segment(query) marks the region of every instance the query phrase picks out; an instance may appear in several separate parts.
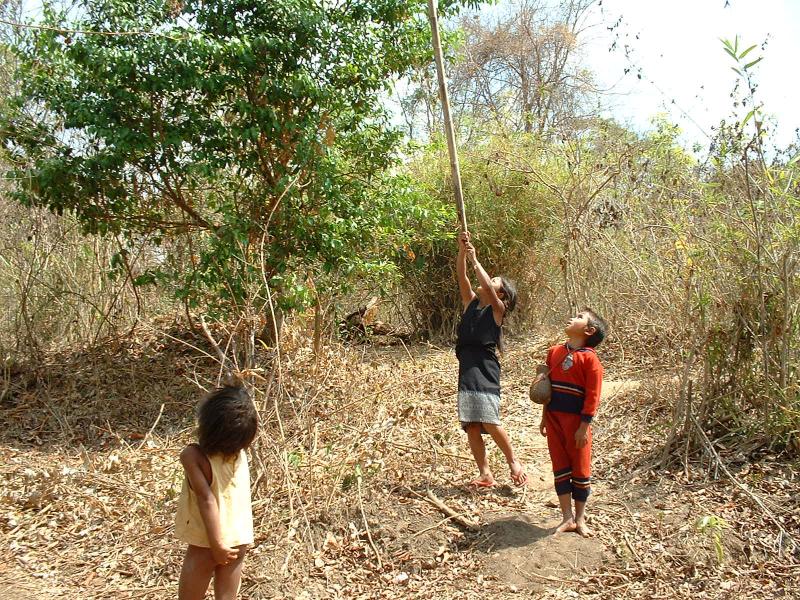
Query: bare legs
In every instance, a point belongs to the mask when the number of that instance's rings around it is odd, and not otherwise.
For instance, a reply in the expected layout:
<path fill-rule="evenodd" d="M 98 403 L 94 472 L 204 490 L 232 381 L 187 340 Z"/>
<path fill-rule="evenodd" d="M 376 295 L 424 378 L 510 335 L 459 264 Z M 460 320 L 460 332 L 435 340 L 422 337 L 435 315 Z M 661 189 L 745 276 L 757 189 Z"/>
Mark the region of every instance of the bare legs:
<path fill-rule="evenodd" d="M 560 506 L 562 513 L 562 521 L 556 529 L 554 535 L 570 531 L 576 531 L 576 524 L 572 509 L 572 502 L 571 493 L 566 493 L 558 496 Z"/>
<path fill-rule="evenodd" d="M 493 485 L 495 481 L 488 463 L 485 444 L 482 437 L 481 428 L 481 424 L 477 423 L 471 423 L 466 428 L 470 449 L 479 470 L 479 477 L 472 482 L 474 485 L 483 486 L 489 486 Z"/>
<path fill-rule="evenodd" d="M 204 597 L 214 571 L 215 564 L 209 549 L 189 545 L 185 555 L 180 577 L 178 595 L 179 600 L 202 600 Z"/>
<path fill-rule="evenodd" d="M 178 596 L 179 600 L 203 600 L 212 576 L 214 580 L 214 586 L 215 600 L 234 600 L 237 596 L 241 579 L 243 562 L 247 546 L 239 546 L 239 556 L 235 561 L 227 565 L 215 565 L 210 549 L 189 545 L 185 555 L 180 577 Z"/>
<path fill-rule="evenodd" d="M 495 482 L 487 460 L 485 444 L 481 433 L 482 429 L 489 433 L 504 455 L 511 471 L 511 477 L 516 485 L 524 485 L 527 481 L 527 476 L 522 465 L 515 456 L 507 432 L 499 425 L 475 423 L 470 423 L 466 428 L 470 448 L 479 470 L 479 478 L 472 482 L 478 485 L 491 485 Z"/>

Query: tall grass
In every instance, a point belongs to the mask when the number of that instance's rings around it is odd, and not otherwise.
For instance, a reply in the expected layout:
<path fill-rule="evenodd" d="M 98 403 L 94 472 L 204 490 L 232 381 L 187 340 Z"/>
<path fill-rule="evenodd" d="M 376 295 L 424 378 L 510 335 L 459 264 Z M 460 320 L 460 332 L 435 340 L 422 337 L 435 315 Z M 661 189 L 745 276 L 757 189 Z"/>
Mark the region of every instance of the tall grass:
<path fill-rule="evenodd" d="M 4 283 L 0 292 L 0 349 L 5 357 L 16 359 L 39 358 L 48 351 L 95 343 L 106 336 L 124 333 L 143 315 L 151 315 L 167 305 L 158 290 L 134 287 L 132 277 L 140 263 L 148 260 L 146 243 L 135 248 L 116 239 L 83 235 L 77 223 L 68 216 L 57 216 L 42 210 L 32 210 L 0 198 L 0 278 Z"/>

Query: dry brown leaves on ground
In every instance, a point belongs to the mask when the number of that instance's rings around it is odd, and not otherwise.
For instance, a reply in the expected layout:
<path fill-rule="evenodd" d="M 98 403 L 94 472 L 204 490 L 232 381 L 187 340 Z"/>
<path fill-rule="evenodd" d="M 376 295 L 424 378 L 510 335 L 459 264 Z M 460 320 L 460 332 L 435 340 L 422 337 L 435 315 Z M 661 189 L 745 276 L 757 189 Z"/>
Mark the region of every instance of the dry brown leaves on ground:
<path fill-rule="evenodd" d="M 595 492 L 588 507 L 596 538 L 550 535 L 558 520 L 546 446 L 538 431 L 539 414 L 526 399 L 532 366 L 541 359 L 547 344 L 540 340 L 512 340 L 503 361 L 504 422 L 531 478 L 526 489 L 512 487 L 503 459 L 490 442 L 492 466 L 502 486 L 487 491 L 466 488 L 475 470 L 454 413 L 456 362 L 452 349 L 433 347 L 329 347 L 315 357 L 303 330 L 290 328 L 279 354 L 264 351 L 263 368 L 251 379 L 264 426 L 251 454 L 257 540 L 247 560 L 241 598 L 498 598 L 528 596 L 547 598 L 782 598 L 800 583 L 798 557 L 779 545 L 774 524 L 752 498 L 700 461 L 667 470 L 652 466 L 666 429 L 671 378 L 625 371 L 622 364 L 607 363 L 606 392 L 595 428 Z M 2 401 L 0 526 L 0 590 L 17 598 L 174 598 L 183 548 L 172 539 L 172 519 L 181 479 L 177 455 L 192 436 L 192 406 L 203 390 L 213 386 L 219 371 L 199 335 L 177 329 L 145 332 L 125 343 L 51 358 L 49 364 L 16 372 Z M 775 455 L 754 462 L 722 452 L 737 480 L 759 498 L 792 536 L 800 537 L 796 467 Z M 449 516 L 425 499 L 429 490 L 448 507 Z M 479 524 L 474 531 L 457 524 L 459 519 Z"/>

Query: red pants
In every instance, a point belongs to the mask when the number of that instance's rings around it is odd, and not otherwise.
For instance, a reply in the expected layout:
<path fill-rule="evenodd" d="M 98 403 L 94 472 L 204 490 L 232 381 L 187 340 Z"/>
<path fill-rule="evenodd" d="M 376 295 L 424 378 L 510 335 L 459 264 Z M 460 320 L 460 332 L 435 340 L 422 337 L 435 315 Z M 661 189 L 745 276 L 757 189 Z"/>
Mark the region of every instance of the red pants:
<path fill-rule="evenodd" d="M 592 434 L 590 428 L 588 434 L 588 443 L 579 450 L 576 445 L 575 433 L 581 423 L 581 415 L 568 413 L 544 410 L 548 447 L 553 468 L 555 489 L 558 495 L 571 494 L 574 500 L 585 502 L 590 494 Z"/>

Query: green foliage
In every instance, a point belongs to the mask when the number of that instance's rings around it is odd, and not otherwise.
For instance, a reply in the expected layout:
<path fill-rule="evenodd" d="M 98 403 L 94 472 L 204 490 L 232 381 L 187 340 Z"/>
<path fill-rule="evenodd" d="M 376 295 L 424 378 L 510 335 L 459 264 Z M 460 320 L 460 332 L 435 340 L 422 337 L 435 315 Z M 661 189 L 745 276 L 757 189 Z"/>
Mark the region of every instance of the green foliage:
<path fill-rule="evenodd" d="M 712 427 L 759 436 L 771 445 L 800 447 L 797 440 L 800 373 L 795 366 L 800 355 L 800 346 L 797 342 L 800 323 L 796 307 L 800 298 L 800 265 L 798 261 L 800 202 L 796 183 L 798 172 L 791 150 L 768 157 L 765 148 L 769 134 L 763 111 L 755 96 L 757 88 L 752 69 L 760 60 L 751 55 L 756 45 L 740 51 L 738 38 L 732 42 L 723 40 L 723 49 L 735 62 L 738 79 L 733 108 L 747 113 L 730 124 L 722 122 L 714 142 L 704 202 L 708 224 L 705 242 L 714 246 L 704 259 L 706 272 L 695 283 L 696 297 L 714 299 L 699 313 L 698 326 L 707 336 L 700 353 L 704 368 L 703 385 L 705 404 L 701 412 L 709 415 Z"/>
<path fill-rule="evenodd" d="M 558 219 L 553 209 L 552 195 L 530 175 L 498 162 L 496 158 L 511 150 L 516 143 L 536 138 L 522 135 L 512 140 L 494 139 L 481 146 L 462 149 L 460 156 L 462 179 L 469 225 L 481 261 L 492 274 L 503 274 L 513 279 L 529 280 L 533 263 L 538 257 L 534 250 L 541 244 L 548 229 Z M 416 260 L 400 264 L 412 319 L 418 330 L 427 334 L 452 333 L 460 313 L 455 277 L 454 262 L 456 250 L 455 217 L 446 151 L 442 143 L 436 141 L 421 151 L 409 165 L 409 171 L 418 181 L 430 199 L 424 220 L 418 221 L 417 243 L 411 247 Z"/>
<path fill-rule="evenodd" d="M 680 366 L 695 383 L 692 397 L 675 403 L 674 430 L 686 425 L 686 434 L 693 436 L 693 422 L 685 417 L 689 410 L 714 437 L 729 435 L 755 437 L 773 447 L 799 449 L 800 360 L 800 257 L 800 210 L 797 150 L 792 147 L 768 157 L 764 148 L 769 136 L 766 118 L 755 98 L 754 48 L 739 49 L 735 42 L 729 46 L 743 73 L 734 107 L 742 114 L 718 129 L 707 161 L 699 163 L 680 146 L 678 128 L 659 116 L 648 133 L 639 136 L 607 120 L 587 120 L 582 129 L 556 140 L 531 136 L 492 135 L 461 150 L 461 163 L 468 218 L 480 258 L 491 274 L 506 273 L 519 281 L 521 317 L 535 324 L 560 322 L 568 311 L 585 304 L 595 306 L 613 325 L 606 347 L 662 369 Z M 454 275 L 455 241 L 445 228 L 423 256 L 402 267 L 418 327 L 452 334 L 460 312 Z M 447 207 L 451 196 L 446 157 L 442 144 L 435 139 L 408 168 L 432 198 Z"/>
<path fill-rule="evenodd" d="M 729 528 L 728 524 L 723 518 L 713 515 L 705 515 L 697 520 L 695 526 L 698 532 L 706 535 L 710 538 L 717 560 L 721 565 L 724 561 L 724 547 L 722 541 L 724 531 Z"/>
<path fill-rule="evenodd" d="M 147 233 L 160 242 L 160 263 L 135 283 L 174 282 L 177 295 L 193 305 L 212 305 L 225 312 L 264 302 L 266 286 L 275 287 L 285 309 L 309 303 L 303 288 L 306 273 L 385 274 L 405 219 L 413 217 L 415 195 L 407 192 L 407 181 L 391 176 L 400 137 L 388 125 L 379 97 L 393 78 L 430 59 L 430 36 L 423 1 L 361 0 L 337 6 L 299 0 L 278 0 L 260 6 L 238 0 L 176 3 L 168 0 L 86 2 L 79 6 L 80 20 L 71 24 L 54 6 L 45 7 L 43 24 L 54 29 L 28 31 L 16 48 L 21 89 L 7 102 L 0 117 L 3 143 L 20 184 L 14 196 L 26 205 L 75 214 L 87 233 L 120 233 L 130 240 Z M 65 26 L 84 31 L 150 31 L 154 35 L 98 35 L 58 32 Z M 456 11 L 457 2 L 444 2 L 444 13 Z"/>
<path fill-rule="evenodd" d="M 642 283 L 628 262 L 635 253 L 645 253 L 635 259 L 652 263 L 651 248 L 639 246 L 631 238 L 635 220 L 657 223 L 668 219 L 666 212 L 686 206 L 681 194 L 692 187 L 694 161 L 677 144 L 678 131 L 663 120 L 656 121 L 654 132 L 642 139 L 609 121 L 594 120 L 572 138 L 552 139 L 535 135 L 495 136 L 461 151 L 462 176 L 469 224 L 481 261 L 492 274 L 504 274 L 519 282 L 518 316 L 534 324 L 557 316 L 558 321 L 577 305 L 589 303 L 615 317 L 619 309 L 621 327 L 639 311 L 648 318 L 653 306 L 632 307 L 623 297 Z M 455 241 L 449 228 L 412 264 L 402 267 L 418 326 L 431 332 L 452 332 L 459 315 L 454 269 Z M 408 167 L 432 197 L 446 207 L 452 204 L 447 162 L 442 144 L 434 142 Z M 656 264 L 652 266 L 669 276 L 672 267 Z M 672 298 L 663 298 L 664 308 L 672 305 Z M 665 243 L 673 251 L 674 237 Z M 656 256 L 665 252 L 659 245 Z"/>
<path fill-rule="evenodd" d="M 733 42 L 723 39 L 722 40 L 724 50 L 739 66 L 730 68 L 740 76 L 744 76 L 744 72 L 753 67 L 761 61 L 764 57 L 759 57 L 754 60 L 747 62 L 743 59 L 759 45 L 752 45 L 740 52 L 739 49 L 739 40 L 737 35 Z"/>

